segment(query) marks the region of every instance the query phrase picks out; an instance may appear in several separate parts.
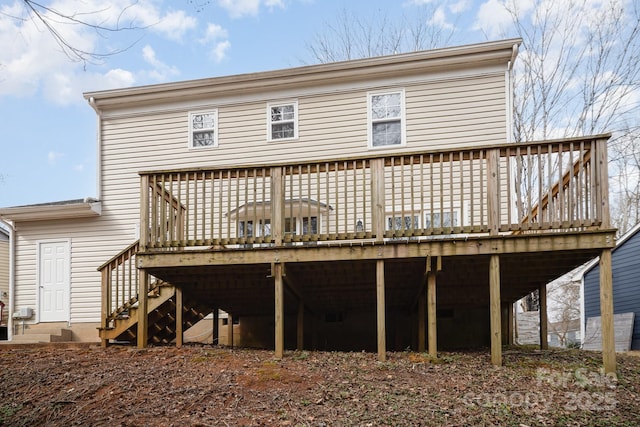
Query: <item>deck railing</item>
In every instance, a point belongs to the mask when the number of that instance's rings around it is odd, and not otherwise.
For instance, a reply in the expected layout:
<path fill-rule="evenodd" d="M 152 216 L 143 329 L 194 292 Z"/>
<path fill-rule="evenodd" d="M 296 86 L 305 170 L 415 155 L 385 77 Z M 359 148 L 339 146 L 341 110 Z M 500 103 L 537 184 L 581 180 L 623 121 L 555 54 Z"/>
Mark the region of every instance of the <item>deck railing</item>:
<path fill-rule="evenodd" d="M 136 241 L 124 249 L 98 268 L 102 277 L 102 329 L 109 327 L 112 321 L 137 302 L 139 286 L 138 273 L 136 262 L 136 255 L 139 249 L 139 242 Z"/>
<path fill-rule="evenodd" d="M 442 236 L 579 230 L 609 227 L 606 144 L 608 135 L 588 138 L 513 144 L 444 151 L 372 156 L 346 159 L 257 166 L 141 172 L 141 250 L 168 250 L 187 247 L 228 248 L 293 245 L 309 242 L 337 242 L 359 240 L 419 240 Z"/>

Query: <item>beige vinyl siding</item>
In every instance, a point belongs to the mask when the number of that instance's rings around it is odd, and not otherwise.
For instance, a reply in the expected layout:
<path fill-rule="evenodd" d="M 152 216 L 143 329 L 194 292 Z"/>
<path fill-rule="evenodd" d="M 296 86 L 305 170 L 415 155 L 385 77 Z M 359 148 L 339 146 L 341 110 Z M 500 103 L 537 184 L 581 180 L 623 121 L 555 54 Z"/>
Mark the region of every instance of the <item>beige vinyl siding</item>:
<path fill-rule="evenodd" d="M 110 223 L 101 217 L 82 219 L 18 223 L 19 236 L 16 242 L 16 267 L 15 308 L 32 307 L 36 312 L 38 308 L 37 293 L 37 245 L 40 240 L 69 240 L 71 244 L 70 260 L 71 268 L 70 323 L 100 322 L 101 291 L 100 276 L 97 267 L 122 249 L 124 241 L 133 240 L 133 235 L 128 235 L 117 222 Z M 35 322 L 36 316 L 28 322 Z"/>
<path fill-rule="evenodd" d="M 188 110 L 119 118 L 104 118 L 103 123 L 103 158 L 104 185 L 108 187 L 110 179 L 126 185 L 120 178 L 142 169 L 166 169 L 210 166 L 281 162 L 361 155 L 367 152 L 367 89 L 333 93 L 329 88 L 327 94 L 298 96 L 299 139 L 267 142 L 266 105 L 272 99 L 267 99 L 235 105 L 218 106 L 218 127 L 219 147 L 194 150 L 188 149 Z M 427 82 L 394 86 L 405 89 L 406 99 L 407 145 L 401 148 L 393 147 L 385 150 L 409 151 L 506 142 L 506 109 L 504 73 L 497 73 L 449 81 Z M 207 110 L 206 106 L 195 106 L 192 110 Z M 371 91 L 394 88 L 371 87 Z M 207 100 L 207 105 L 215 104 L 215 100 Z"/>
<path fill-rule="evenodd" d="M 367 89 L 347 90 L 327 87 L 326 91 L 279 98 L 272 96 L 262 99 L 217 105 L 215 99 L 207 99 L 189 109 L 120 116 L 106 114 L 102 121 L 102 179 L 103 221 L 116 222 L 131 234 L 139 220 L 139 171 L 303 161 L 384 153 L 460 147 L 506 142 L 506 107 L 504 71 L 455 79 L 379 85 L 373 84 Z M 373 150 L 367 149 L 367 99 L 369 91 L 405 90 L 407 146 Z M 294 140 L 267 142 L 267 103 L 281 100 L 297 100 L 299 137 Z M 207 111 L 216 108 L 218 112 L 218 148 L 188 149 L 188 111 Z M 132 242 L 123 240 L 122 247 Z M 226 213 L 233 206 L 224 206 Z"/>

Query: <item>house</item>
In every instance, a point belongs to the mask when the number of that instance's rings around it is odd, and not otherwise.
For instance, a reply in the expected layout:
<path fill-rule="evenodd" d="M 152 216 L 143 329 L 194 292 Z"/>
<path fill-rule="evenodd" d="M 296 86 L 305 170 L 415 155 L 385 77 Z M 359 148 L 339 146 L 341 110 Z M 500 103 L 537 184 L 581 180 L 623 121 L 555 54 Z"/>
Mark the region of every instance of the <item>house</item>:
<path fill-rule="evenodd" d="M 183 342 L 184 330 L 211 312 L 217 329 L 219 309 L 228 313 L 227 324 L 240 327 L 230 343 L 272 348 L 280 358 L 285 348 L 373 350 L 384 361 L 387 349 L 429 349 L 490 345 L 493 364 L 501 364 L 501 338 L 510 336 L 511 303 L 569 269 L 611 249 L 615 235 L 609 224 L 606 158 L 607 135 L 516 144 L 512 141 L 512 68 L 521 40 L 514 39 L 457 47 L 241 75 L 85 93 L 98 118 L 99 181 L 96 198 L 63 204 L 0 209 L 0 215 L 13 223 L 16 231 L 15 308 L 34 307 L 28 327 L 55 321 L 68 326 L 78 340 L 98 331 L 104 346 L 114 340 L 133 340 L 140 348 L 155 343 Z M 607 370 L 615 366 L 615 356 L 605 352 Z M 60 283 L 47 283 L 46 277 L 62 277 Z"/>
<path fill-rule="evenodd" d="M 613 314 L 634 313 L 634 320 L 632 328 L 631 350 L 640 350 L 640 266 L 639 262 L 640 256 L 640 223 L 620 237 L 615 247 L 612 251 L 613 297 Z M 601 316 L 599 282 L 600 266 L 597 259 L 585 266 L 583 277 L 583 323 L 585 327 L 588 318 Z M 584 335 L 586 340 L 590 338 Z"/>

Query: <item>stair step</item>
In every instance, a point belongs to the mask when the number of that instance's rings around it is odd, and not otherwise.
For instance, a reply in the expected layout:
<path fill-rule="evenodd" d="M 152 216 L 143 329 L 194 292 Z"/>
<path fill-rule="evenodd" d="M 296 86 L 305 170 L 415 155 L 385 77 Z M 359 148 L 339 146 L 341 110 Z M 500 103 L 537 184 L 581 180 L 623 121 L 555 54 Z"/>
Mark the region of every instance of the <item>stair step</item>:
<path fill-rule="evenodd" d="M 72 341 L 72 333 L 70 329 L 56 328 L 39 328 L 26 330 L 23 335 L 14 335 L 11 340 L 15 342 L 26 343 L 53 342 L 67 342 Z"/>

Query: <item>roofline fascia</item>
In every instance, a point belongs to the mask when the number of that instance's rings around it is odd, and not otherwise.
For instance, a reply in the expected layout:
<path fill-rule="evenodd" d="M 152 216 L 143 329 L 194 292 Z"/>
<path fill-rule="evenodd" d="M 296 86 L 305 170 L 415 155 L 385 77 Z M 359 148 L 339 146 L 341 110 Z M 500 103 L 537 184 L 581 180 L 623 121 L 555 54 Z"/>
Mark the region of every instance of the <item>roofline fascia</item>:
<path fill-rule="evenodd" d="M 283 69 L 227 76 L 143 86 L 88 92 L 82 94 L 96 111 L 117 107 L 122 104 L 163 102 L 187 96 L 205 97 L 227 93 L 247 92 L 265 88 L 267 83 L 271 90 L 297 87 L 322 82 L 351 80 L 363 77 L 374 78 L 400 73 L 423 72 L 430 69 L 437 69 L 461 64 L 474 66 L 484 62 L 499 63 L 504 61 L 505 67 L 510 67 L 522 39 L 517 38 L 504 40 L 400 54 Z"/>
<path fill-rule="evenodd" d="M 90 202 L 85 202 L 65 204 L 35 205 L 4 208 L 0 209 L 0 218 L 4 219 L 8 219 L 14 223 L 65 219 L 87 218 L 101 216 L 101 201 L 92 201 Z"/>

